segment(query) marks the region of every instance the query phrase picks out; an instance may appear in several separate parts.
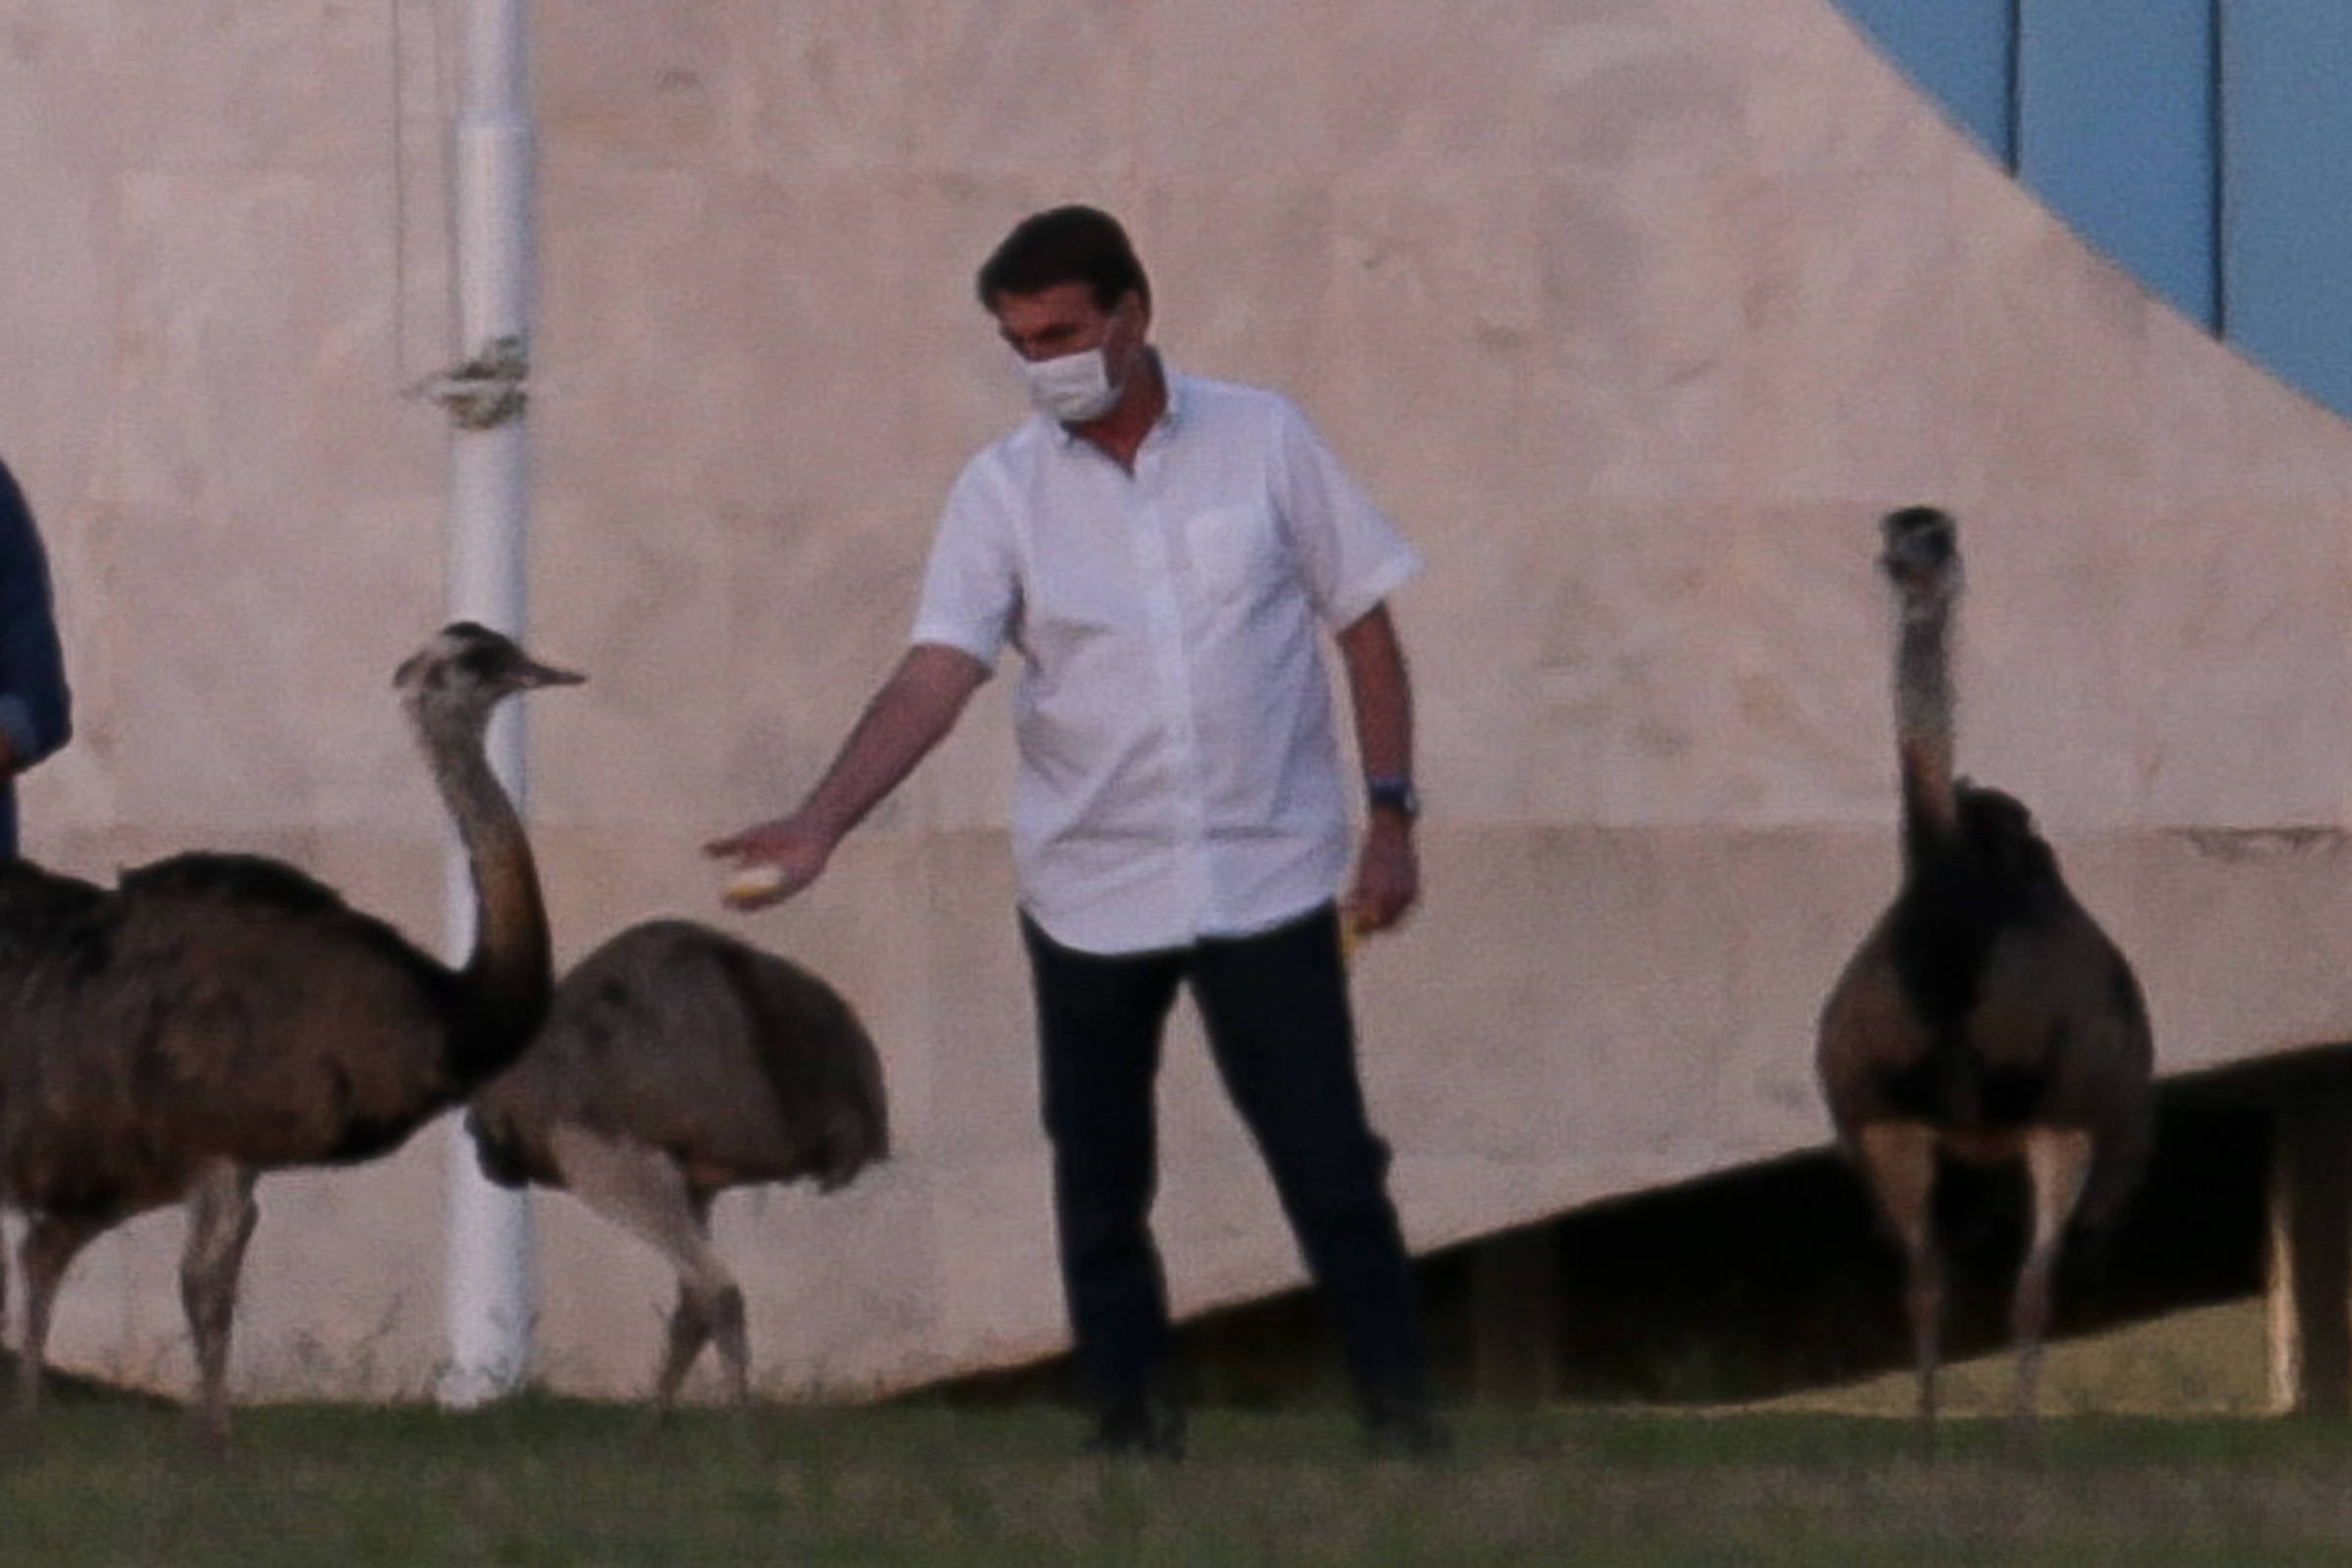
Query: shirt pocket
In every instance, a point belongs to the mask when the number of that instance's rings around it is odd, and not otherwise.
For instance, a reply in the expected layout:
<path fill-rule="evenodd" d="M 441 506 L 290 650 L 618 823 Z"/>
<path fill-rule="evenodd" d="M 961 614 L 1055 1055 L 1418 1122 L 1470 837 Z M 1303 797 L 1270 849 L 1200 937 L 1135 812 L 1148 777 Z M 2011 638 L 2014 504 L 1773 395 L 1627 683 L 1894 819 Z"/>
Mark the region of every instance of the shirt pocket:
<path fill-rule="evenodd" d="M 1243 504 L 1211 507 L 1193 514 L 1186 521 L 1184 533 L 1190 570 L 1200 592 L 1212 596 L 1252 596 L 1280 579 L 1282 553 L 1274 517 L 1266 508 Z"/>

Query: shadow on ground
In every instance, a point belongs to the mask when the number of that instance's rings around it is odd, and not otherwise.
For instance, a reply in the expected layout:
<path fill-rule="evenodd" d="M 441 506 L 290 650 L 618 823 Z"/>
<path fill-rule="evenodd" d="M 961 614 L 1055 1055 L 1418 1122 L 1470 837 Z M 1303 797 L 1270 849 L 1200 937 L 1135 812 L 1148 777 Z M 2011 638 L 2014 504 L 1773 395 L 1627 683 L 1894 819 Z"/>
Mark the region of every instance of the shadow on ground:
<path fill-rule="evenodd" d="M 1699 1403 L 1749 1400 L 1840 1385 L 1910 1365 L 1897 1256 L 1879 1235 L 1858 1180 L 1826 1149 L 1598 1204 L 1430 1253 L 1416 1264 L 1441 1394 L 1449 1398 L 1598 1399 Z M 2352 1088 L 2352 1046 L 2329 1046 L 2169 1080 L 2161 1087 L 2158 1154 L 2129 1213 L 2101 1247 L 2074 1249 L 2061 1270 L 2053 1337 L 2067 1339 L 2250 1296 L 2263 1290 L 2268 1176 L 2278 1111 Z M 1299 1291 L 1208 1312 L 1179 1328 L 1187 1378 L 1199 1398 L 1248 1406 L 1326 1396 L 1342 1386 L 1320 1303 Z M 1953 1255 L 1945 1358 L 1957 1361 L 2005 1346 L 2008 1292 L 2025 1243 L 2026 1194 L 2017 1174 L 1952 1167 L 1938 1187 L 1938 1217 Z M 1067 1394 L 1066 1356 L 960 1379 L 926 1396 L 979 1403 Z"/>
<path fill-rule="evenodd" d="M 125 1406 L 159 1409 L 178 1409 L 179 1401 L 147 1391 L 127 1389 L 103 1380 L 48 1366 L 43 1372 L 42 1396 L 44 1403 L 64 1405 L 97 1403 L 118 1403 Z M 20 1359 L 12 1350 L 0 1349 L 0 1397 L 13 1399 L 20 1373 Z"/>

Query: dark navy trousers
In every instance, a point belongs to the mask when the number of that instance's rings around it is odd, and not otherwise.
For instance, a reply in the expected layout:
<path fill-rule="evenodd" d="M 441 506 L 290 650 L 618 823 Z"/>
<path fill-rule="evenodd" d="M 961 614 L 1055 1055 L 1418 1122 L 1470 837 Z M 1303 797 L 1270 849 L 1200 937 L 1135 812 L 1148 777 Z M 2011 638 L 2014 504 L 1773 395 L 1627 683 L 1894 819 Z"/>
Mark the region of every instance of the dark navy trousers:
<path fill-rule="evenodd" d="M 1059 1256 L 1079 1369 L 1096 1396 L 1113 1402 L 1168 1376 L 1170 1327 L 1163 1274 L 1148 1222 L 1156 1183 L 1154 1091 L 1163 1028 L 1180 985 L 1191 989 L 1221 1080 L 1263 1157 L 1309 1271 L 1338 1324 L 1351 1373 L 1366 1399 L 1420 1396 L 1424 1368 L 1409 1263 L 1386 1186 L 1389 1151 L 1367 1124 L 1335 907 L 1329 904 L 1268 932 L 1179 949 L 1106 956 L 1080 953 L 1056 943 L 1024 915 L 1039 1021 L 1044 1121 L 1053 1146 Z"/>

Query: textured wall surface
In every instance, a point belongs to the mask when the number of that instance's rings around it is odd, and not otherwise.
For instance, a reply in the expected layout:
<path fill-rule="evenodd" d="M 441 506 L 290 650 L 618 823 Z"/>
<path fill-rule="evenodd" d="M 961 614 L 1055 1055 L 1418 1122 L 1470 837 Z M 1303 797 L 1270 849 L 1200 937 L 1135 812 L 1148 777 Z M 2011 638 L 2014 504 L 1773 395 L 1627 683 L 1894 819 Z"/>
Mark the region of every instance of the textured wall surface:
<path fill-rule="evenodd" d="M 967 452 L 1021 414 L 1014 376 L 969 294 L 970 269 L 1017 216 L 1070 198 L 1119 210 L 1154 270 L 1158 340 L 1185 368 L 1280 385 L 1299 400 L 1431 563 L 1396 603 L 1419 684 L 1428 893 L 1414 924 L 1359 956 L 1365 1067 L 1410 1237 L 1425 1246 L 1824 1139 L 1809 1064 L 1813 1008 L 1894 883 L 1888 613 L 1871 564 L 1878 514 L 1919 500 L 1956 511 L 1969 556 L 1960 761 L 2034 805 L 2085 899 L 2138 961 L 2174 1067 L 2346 1035 L 2344 780 L 2352 775 L 2347 426 L 2238 360 L 2079 243 L 1883 62 L 1827 0 L 650 0 L 624 7 L 540 7 L 534 38 L 541 205 L 532 645 L 593 683 L 533 701 L 532 810 L 562 956 L 653 912 L 718 913 L 700 840 L 797 799 L 899 651 L 937 503 Z M 0 0 L 0 160 L 14 210 L 0 229 L 0 437 L 51 537 L 82 734 L 25 786 L 28 852 L 83 874 L 196 845 L 285 854 L 437 946 L 443 829 L 387 690 L 390 668 L 438 622 L 445 425 L 400 389 L 449 363 L 443 152 L 455 5 Z M 900 1155 L 846 1193 L 739 1195 L 720 1205 L 719 1244 L 747 1277 L 758 1378 L 773 1392 L 858 1393 L 1053 1348 L 1062 1338 L 1003 814 L 1010 760 L 1001 682 L 801 902 L 734 927 L 821 968 L 863 1007 L 886 1053 Z M 242 1394 L 421 1392 L 439 1355 L 441 1127 L 376 1167 L 265 1181 L 233 1373 Z M 1161 1227 L 1173 1292 L 1188 1308 L 1289 1285 L 1298 1268 L 1269 1191 L 1185 1023 L 1168 1054 Z M 541 1199 L 542 1370 L 562 1388 L 629 1393 L 649 1376 L 668 1281 L 639 1248 L 559 1199 Z M 182 1387 L 174 1215 L 153 1215 L 94 1247 L 68 1284 L 57 1347 L 68 1361 Z"/>

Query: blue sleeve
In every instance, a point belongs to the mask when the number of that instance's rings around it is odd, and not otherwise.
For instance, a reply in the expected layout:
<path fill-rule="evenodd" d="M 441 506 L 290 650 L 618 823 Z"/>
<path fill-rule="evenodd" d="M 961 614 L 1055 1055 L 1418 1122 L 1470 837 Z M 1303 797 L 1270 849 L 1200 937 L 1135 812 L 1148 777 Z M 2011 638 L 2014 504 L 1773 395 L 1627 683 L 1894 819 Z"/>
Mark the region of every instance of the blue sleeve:
<path fill-rule="evenodd" d="M 29 508 L 12 474 L 0 464 L 0 732 L 6 735 L 21 770 L 59 750 L 71 737 L 71 702 L 54 616 L 52 589 L 46 560 Z"/>

